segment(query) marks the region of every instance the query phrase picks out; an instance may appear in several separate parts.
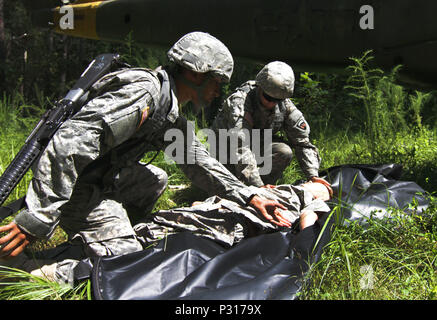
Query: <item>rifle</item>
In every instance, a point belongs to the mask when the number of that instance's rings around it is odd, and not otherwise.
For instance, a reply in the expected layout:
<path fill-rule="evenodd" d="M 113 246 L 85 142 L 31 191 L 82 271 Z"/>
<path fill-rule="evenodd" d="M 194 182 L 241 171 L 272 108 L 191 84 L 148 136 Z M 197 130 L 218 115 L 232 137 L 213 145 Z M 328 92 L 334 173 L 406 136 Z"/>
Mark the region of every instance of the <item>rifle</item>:
<path fill-rule="evenodd" d="M 53 136 L 62 124 L 80 110 L 88 94 L 88 91 L 95 82 L 110 71 L 116 65 L 122 66 L 118 54 L 101 54 L 92 61 L 64 98 L 57 102 L 53 108 L 45 112 L 41 119 L 31 133 L 20 150 L 0 178 L 0 206 L 1 206 L 35 161 L 43 152 Z M 0 207 L 0 221 L 20 209 L 24 207 L 24 198 L 16 201 L 8 207 Z"/>

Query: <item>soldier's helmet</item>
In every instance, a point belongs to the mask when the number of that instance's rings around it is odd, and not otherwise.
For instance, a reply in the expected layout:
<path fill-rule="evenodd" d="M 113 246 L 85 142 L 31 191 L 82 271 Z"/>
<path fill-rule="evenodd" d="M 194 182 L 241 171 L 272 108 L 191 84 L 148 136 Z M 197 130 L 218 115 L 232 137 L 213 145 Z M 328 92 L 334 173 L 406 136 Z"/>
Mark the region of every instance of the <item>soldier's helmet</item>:
<path fill-rule="evenodd" d="M 193 71 L 201 73 L 212 73 L 218 76 L 225 82 L 229 82 L 233 72 L 234 64 L 233 58 L 227 47 L 219 40 L 208 33 L 200 32 L 193 32 L 185 35 L 174 44 L 167 54 L 170 61 Z"/>
<path fill-rule="evenodd" d="M 289 98 L 293 95 L 295 82 L 295 78 L 294 73 L 291 67 L 287 64 L 283 62 L 278 61 L 274 61 L 267 64 L 263 68 L 257 75 L 255 80 L 257 85 L 262 88 L 265 93 L 270 96 L 277 99 L 284 99 Z"/>

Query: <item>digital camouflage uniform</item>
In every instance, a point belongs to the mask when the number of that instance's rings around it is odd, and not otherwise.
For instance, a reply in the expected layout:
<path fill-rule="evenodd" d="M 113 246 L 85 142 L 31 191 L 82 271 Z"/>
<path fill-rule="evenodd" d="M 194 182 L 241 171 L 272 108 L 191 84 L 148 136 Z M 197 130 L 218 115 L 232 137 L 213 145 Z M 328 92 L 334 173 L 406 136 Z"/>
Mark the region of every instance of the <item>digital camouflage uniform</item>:
<path fill-rule="evenodd" d="M 143 238 L 146 244 L 150 244 L 161 239 L 168 235 L 184 231 L 188 231 L 199 236 L 211 239 L 225 246 L 232 246 L 246 238 L 277 231 L 283 231 L 288 230 L 265 221 L 255 209 L 249 206 L 242 206 L 235 202 L 213 196 L 198 204 L 190 207 L 161 210 L 134 226 L 138 236 Z M 301 186 L 280 185 L 273 189 L 250 187 L 253 191 L 268 199 L 274 200 L 285 206 L 288 210 L 281 210 L 283 214 L 293 225 L 305 210 L 310 210 L 319 214 L 329 213 L 330 208 L 323 200 L 315 199 L 311 193 Z"/>
<path fill-rule="evenodd" d="M 165 132 L 171 128 L 180 129 L 187 137 L 187 120 L 180 115 L 173 78 L 163 69 L 154 70 L 131 68 L 116 71 L 103 77 L 92 88 L 87 102 L 75 116 L 63 124 L 48 145 L 45 151 L 33 169 L 34 176 L 30 184 L 26 197 L 27 209 L 22 210 L 15 218 L 15 223 L 27 233 L 37 238 L 47 239 L 58 225 L 64 229 L 72 244 L 79 244 L 80 252 L 75 251 L 73 260 L 65 260 L 56 264 L 56 275 L 66 281 L 71 280 L 71 271 L 80 258 L 127 253 L 143 249 L 133 229 L 127 213 L 145 214 L 151 211 L 155 203 L 166 187 L 168 177 L 164 171 L 150 164 L 146 166 L 140 161 L 147 151 L 163 150 L 171 142 L 164 139 Z M 205 148 L 194 135 L 193 141 L 186 142 L 185 149 L 187 153 L 195 154 L 195 164 L 180 164 L 181 168 L 194 184 L 212 195 L 220 195 L 243 205 L 249 200 L 252 191 L 239 181 L 223 166 L 209 155 Z M 207 40 L 205 45 L 211 47 Z"/>
<path fill-rule="evenodd" d="M 250 132 L 254 129 L 272 129 L 272 135 L 282 131 L 288 140 L 286 144 L 280 139 L 274 139 L 271 146 L 272 162 L 272 172 L 268 175 L 260 176 L 255 156 L 249 146 L 241 146 L 238 150 L 240 164 L 225 164 L 241 181 L 249 185 L 260 186 L 267 184 L 274 184 L 282 175 L 284 170 L 290 163 L 292 156 L 292 149 L 294 149 L 296 157 L 304 174 L 307 178 L 318 177 L 318 171 L 320 163 L 320 158 L 317 148 L 309 141 L 310 128 L 301 111 L 297 109 L 290 99 L 281 100 L 272 110 L 268 110 L 262 106 L 257 97 L 257 83 L 251 80 L 245 83 L 226 99 L 213 122 L 212 128 L 218 133 L 218 129 L 246 129 Z"/>

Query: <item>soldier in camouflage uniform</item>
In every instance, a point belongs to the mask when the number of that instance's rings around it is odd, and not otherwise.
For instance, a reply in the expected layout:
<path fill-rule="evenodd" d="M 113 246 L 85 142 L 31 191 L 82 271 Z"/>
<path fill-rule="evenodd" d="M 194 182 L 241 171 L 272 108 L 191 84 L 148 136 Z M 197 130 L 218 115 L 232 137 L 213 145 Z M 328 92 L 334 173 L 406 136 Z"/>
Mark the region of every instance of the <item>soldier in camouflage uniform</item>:
<path fill-rule="evenodd" d="M 147 151 L 162 150 L 171 142 L 165 140 L 166 131 L 173 128 L 180 129 L 187 138 L 187 121 L 180 113 L 180 106 L 189 101 L 201 106 L 209 103 L 219 95 L 220 84 L 229 81 L 233 70 L 233 59 L 225 45 L 211 35 L 200 32 L 193 32 L 182 37 L 168 52 L 170 66 L 154 70 L 135 68 L 120 69 L 103 77 L 93 85 L 86 103 L 78 113 L 62 125 L 33 169 L 34 176 L 29 186 L 26 198 L 27 209 L 22 210 L 9 225 L 0 228 L 0 232 L 8 232 L 0 240 L 0 264 L 20 267 L 39 275 L 44 274 L 57 281 L 71 281 L 73 269 L 80 259 L 92 256 L 119 255 L 144 249 L 134 233 L 128 214 L 138 213 L 143 216 L 152 209 L 156 201 L 166 188 L 167 176 L 162 169 L 139 162 Z M 249 204 L 261 212 L 266 218 L 279 225 L 290 225 L 276 209 L 284 206 L 256 195 L 237 179 L 223 166 L 208 154 L 204 146 L 195 138 L 185 143 L 186 155 L 195 154 L 195 164 L 181 163 L 180 167 L 193 183 L 212 195 L 219 195 L 243 205 Z M 69 243 L 49 257 L 55 260 L 34 261 L 21 254 L 32 239 L 48 239 L 58 224 L 68 235 Z M 42 255 L 41 259 L 47 259 L 48 255 Z"/>
<path fill-rule="evenodd" d="M 233 129 L 239 130 L 237 134 L 243 139 L 241 131 L 247 129 L 249 133 L 256 129 L 271 129 L 273 135 L 281 131 L 286 134 L 287 143 L 278 138 L 274 138 L 273 141 L 261 141 L 261 144 L 267 143 L 272 144 L 258 150 L 269 150 L 272 158 L 272 169 L 269 174 L 261 175 L 259 169 L 256 158 L 250 145 L 240 145 L 236 151 L 238 163 L 233 163 L 228 159 L 226 165 L 240 180 L 249 185 L 260 186 L 271 184 L 275 184 L 291 161 L 293 147 L 297 159 L 303 172 L 308 180 L 318 181 L 329 185 L 329 183 L 317 177 L 320 163 L 320 157 L 317 149 L 309 140 L 310 128 L 302 113 L 294 105 L 289 98 L 293 95 L 295 79 L 293 69 L 284 62 L 275 61 L 268 64 L 257 74 L 255 81 L 247 81 L 225 100 L 214 121 L 212 127 L 219 137 L 219 129 Z"/>
<path fill-rule="evenodd" d="M 145 243 L 149 245 L 169 235 L 184 231 L 188 231 L 198 236 L 208 238 L 228 247 L 236 244 L 243 239 L 277 231 L 288 231 L 289 229 L 270 224 L 263 220 L 256 210 L 249 206 L 242 206 L 232 201 L 214 196 L 200 202 L 194 203 L 191 207 L 177 208 L 159 211 L 134 226 L 137 235 L 143 239 Z M 312 225 L 318 220 L 319 216 L 330 212 L 330 208 L 326 203 L 332 196 L 333 192 L 332 188 L 320 183 L 307 182 L 300 185 L 279 185 L 274 187 L 264 188 L 250 187 L 255 193 L 260 193 L 265 197 L 279 202 L 287 208 L 282 212 L 292 224 L 296 225 L 295 232 L 298 224 L 300 231 Z"/>

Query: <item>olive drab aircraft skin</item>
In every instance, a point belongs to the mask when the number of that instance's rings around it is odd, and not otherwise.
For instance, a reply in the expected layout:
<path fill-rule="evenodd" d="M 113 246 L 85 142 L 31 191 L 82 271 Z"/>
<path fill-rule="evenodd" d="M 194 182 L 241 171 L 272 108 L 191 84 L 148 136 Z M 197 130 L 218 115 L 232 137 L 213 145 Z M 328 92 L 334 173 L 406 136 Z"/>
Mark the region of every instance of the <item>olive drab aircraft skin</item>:
<path fill-rule="evenodd" d="M 290 64 L 297 71 L 342 72 L 351 62 L 349 57 L 358 57 L 368 50 L 373 50 L 375 66 L 388 70 L 402 63 L 401 82 L 420 89 L 436 89 L 437 55 L 437 1 L 423 0 L 232 0 L 111 0 L 102 1 L 82 0 L 71 1 L 51 0 L 28 0 L 28 4 L 32 10 L 32 19 L 35 27 L 48 27 L 67 35 L 98 40 L 123 41 L 130 36 L 135 42 L 168 48 L 184 34 L 194 31 L 202 31 L 210 33 L 225 43 L 235 57 L 244 57 L 264 63 L 273 60 L 281 60 Z"/>

